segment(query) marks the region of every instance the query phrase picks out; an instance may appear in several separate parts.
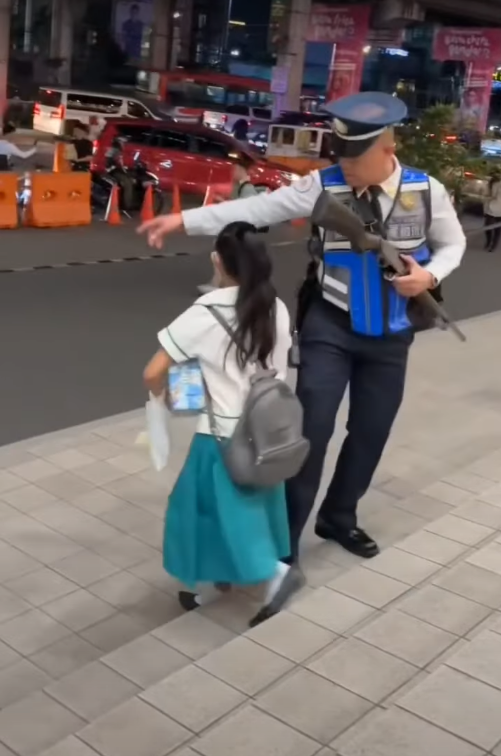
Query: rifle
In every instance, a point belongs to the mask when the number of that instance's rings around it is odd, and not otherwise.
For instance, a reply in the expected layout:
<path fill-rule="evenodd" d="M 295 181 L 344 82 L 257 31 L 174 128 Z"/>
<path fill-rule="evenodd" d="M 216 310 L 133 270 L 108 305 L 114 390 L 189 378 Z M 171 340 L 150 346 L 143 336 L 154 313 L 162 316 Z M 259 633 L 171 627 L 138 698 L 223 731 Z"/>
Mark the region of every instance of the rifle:
<path fill-rule="evenodd" d="M 389 272 L 386 277 L 390 280 L 396 277 L 407 275 L 408 271 L 405 261 L 401 259 L 402 252 L 395 245 L 378 235 L 368 231 L 362 220 L 348 207 L 334 198 L 329 192 L 323 191 L 314 207 L 312 215 L 312 223 L 330 231 L 335 231 L 348 239 L 354 251 L 361 253 L 372 251 L 376 252 Z M 435 299 L 428 290 L 415 297 L 415 300 L 428 309 L 439 322 L 440 327 L 451 330 L 461 342 L 466 341 L 466 337 L 450 317 L 446 311 Z"/>

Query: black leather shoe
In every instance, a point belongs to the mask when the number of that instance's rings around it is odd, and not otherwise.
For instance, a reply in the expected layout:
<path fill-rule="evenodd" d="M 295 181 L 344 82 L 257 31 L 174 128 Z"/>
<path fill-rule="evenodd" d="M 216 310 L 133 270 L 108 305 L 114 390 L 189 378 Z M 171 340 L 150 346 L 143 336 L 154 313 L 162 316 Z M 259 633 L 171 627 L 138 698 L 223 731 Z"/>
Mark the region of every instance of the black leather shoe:
<path fill-rule="evenodd" d="M 320 538 L 337 542 L 346 550 L 360 557 L 368 559 L 372 558 L 379 554 L 379 548 L 376 542 L 371 538 L 360 528 L 355 528 L 350 530 L 337 527 L 318 520 L 315 527 L 315 534 Z"/>

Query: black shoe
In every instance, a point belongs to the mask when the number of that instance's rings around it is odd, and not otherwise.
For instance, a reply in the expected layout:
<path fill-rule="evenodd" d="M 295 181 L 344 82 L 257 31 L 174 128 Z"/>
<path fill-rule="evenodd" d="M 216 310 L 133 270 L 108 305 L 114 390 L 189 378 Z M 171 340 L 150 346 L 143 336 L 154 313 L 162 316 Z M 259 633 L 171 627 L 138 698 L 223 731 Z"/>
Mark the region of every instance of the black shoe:
<path fill-rule="evenodd" d="M 254 617 L 249 621 L 249 627 L 253 628 L 272 617 L 280 612 L 291 597 L 304 586 L 305 582 L 304 576 L 298 566 L 294 564 L 290 567 L 281 584 L 279 589 L 268 604 L 262 607 Z"/>
<path fill-rule="evenodd" d="M 348 529 L 341 528 L 328 524 L 321 520 L 318 520 L 315 527 L 315 534 L 320 538 L 337 542 L 346 550 L 360 557 L 368 559 L 375 557 L 379 554 L 379 548 L 376 542 L 371 538 L 360 528 Z"/>
<path fill-rule="evenodd" d="M 200 608 L 201 604 L 197 600 L 197 594 L 192 592 L 184 591 L 178 591 L 178 599 L 181 606 L 185 611 L 189 612 Z"/>

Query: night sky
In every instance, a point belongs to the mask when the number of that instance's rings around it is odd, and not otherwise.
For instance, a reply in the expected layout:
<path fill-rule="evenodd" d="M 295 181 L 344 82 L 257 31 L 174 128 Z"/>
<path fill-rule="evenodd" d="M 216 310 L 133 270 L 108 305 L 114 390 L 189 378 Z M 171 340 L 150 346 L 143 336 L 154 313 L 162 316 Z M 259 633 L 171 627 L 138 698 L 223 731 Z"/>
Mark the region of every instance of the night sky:
<path fill-rule="evenodd" d="M 269 20 L 271 3 L 271 0 L 232 0 L 231 19 L 244 21 L 249 25 L 267 25 Z"/>

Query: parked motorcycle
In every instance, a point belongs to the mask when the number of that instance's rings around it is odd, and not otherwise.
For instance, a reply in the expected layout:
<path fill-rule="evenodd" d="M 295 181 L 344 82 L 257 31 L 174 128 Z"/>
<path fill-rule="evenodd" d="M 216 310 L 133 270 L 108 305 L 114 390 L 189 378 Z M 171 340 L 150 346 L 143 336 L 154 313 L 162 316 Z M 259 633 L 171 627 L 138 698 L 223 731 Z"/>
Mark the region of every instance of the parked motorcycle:
<path fill-rule="evenodd" d="M 133 212 L 139 212 L 143 205 L 144 199 L 148 186 L 152 186 L 153 198 L 153 209 L 154 215 L 158 215 L 162 212 L 164 205 L 164 196 L 159 185 L 159 179 L 155 174 L 148 170 L 147 166 L 141 161 L 139 151 L 134 156 L 134 161 L 132 166 L 126 169 L 128 178 L 132 179 L 133 187 L 129 206 L 127 209 Z"/>

